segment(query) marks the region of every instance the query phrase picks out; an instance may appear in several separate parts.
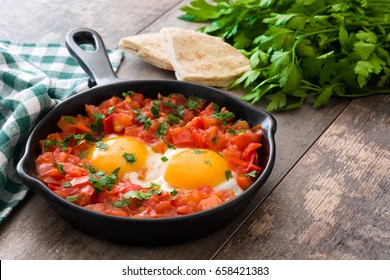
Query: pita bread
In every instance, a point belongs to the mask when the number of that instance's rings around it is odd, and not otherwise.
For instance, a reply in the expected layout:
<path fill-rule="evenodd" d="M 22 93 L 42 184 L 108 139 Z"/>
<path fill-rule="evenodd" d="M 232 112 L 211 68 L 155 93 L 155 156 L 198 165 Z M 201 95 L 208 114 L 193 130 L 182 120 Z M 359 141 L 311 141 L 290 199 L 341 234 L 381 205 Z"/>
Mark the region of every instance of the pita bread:
<path fill-rule="evenodd" d="M 226 87 L 242 74 L 246 71 L 251 69 L 250 64 L 248 59 L 232 46 L 227 43 L 221 38 L 208 35 L 197 31 L 178 28 L 164 28 L 158 33 L 149 33 L 122 38 L 119 43 L 119 47 L 140 57 L 147 62 L 157 67 L 168 70 L 174 70 L 177 79 L 179 80 L 199 83 L 211 86 L 222 87 Z"/>
<path fill-rule="evenodd" d="M 147 62 L 157 67 L 164 69 L 174 71 L 173 67 L 171 64 L 167 55 L 166 48 L 165 40 L 160 33 L 146 33 L 148 34 L 143 34 L 122 38 L 119 43 L 119 47 L 126 51 L 134 54 L 140 57 Z"/>
<path fill-rule="evenodd" d="M 232 83 L 237 78 L 246 71 L 251 69 L 249 60 L 236 49 L 232 46 L 219 38 L 195 31 L 178 28 L 164 28 L 159 32 L 163 34 L 166 43 L 166 48 L 170 62 L 175 70 L 175 74 L 178 80 L 194 82 L 217 87 L 225 87 Z"/>

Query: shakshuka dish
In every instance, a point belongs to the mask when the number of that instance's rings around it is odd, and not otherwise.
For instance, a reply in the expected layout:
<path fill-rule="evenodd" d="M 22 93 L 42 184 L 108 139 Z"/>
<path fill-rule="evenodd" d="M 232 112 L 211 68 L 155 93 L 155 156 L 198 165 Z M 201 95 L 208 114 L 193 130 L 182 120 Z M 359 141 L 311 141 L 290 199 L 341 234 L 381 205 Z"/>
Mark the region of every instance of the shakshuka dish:
<path fill-rule="evenodd" d="M 239 119 L 231 112 L 215 103 L 209 103 L 196 96 L 186 97 L 180 94 L 160 95 L 155 99 L 145 98 L 143 94 L 129 91 L 123 93 L 121 97 L 114 96 L 98 105 L 85 105 L 85 114 L 62 116 L 58 123 L 59 131 L 48 135 L 46 139 L 40 141 L 42 152 L 36 160 L 37 177 L 46 184 L 48 188 L 61 197 L 84 208 L 110 215 L 137 218 L 154 218 L 169 217 L 190 214 L 218 206 L 234 198 L 251 186 L 256 178 L 260 175 L 261 169 L 258 165 L 258 150 L 261 146 L 262 129 L 260 125 L 251 127 L 247 121 Z"/>

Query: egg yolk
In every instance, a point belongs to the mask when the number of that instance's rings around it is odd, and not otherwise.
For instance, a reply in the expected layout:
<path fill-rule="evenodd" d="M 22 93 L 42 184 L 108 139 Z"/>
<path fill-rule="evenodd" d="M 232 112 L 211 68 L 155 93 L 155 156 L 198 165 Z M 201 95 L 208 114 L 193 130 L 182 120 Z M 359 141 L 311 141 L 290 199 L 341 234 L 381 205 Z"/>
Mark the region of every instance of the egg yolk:
<path fill-rule="evenodd" d="M 137 139 L 131 137 L 118 136 L 103 139 L 102 141 L 98 142 L 91 148 L 87 158 L 91 161 L 91 165 L 97 170 L 101 170 L 111 174 L 116 168 L 121 167 L 117 177 L 122 178 L 127 172 L 135 172 L 142 168 L 145 164 L 148 152 L 144 144 Z"/>
<path fill-rule="evenodd" d="M 213 151 L 202 149 L 194 149 L 190 150 L 186 150 L 173 156 L 169 161 L 164 174 L 164 178 L 171 186 L 189 190 L 204 186 L 214 187 L 226 181 L 226 172 L 229 172 L 229 167 L 225 159 L 217 153 Z"/>

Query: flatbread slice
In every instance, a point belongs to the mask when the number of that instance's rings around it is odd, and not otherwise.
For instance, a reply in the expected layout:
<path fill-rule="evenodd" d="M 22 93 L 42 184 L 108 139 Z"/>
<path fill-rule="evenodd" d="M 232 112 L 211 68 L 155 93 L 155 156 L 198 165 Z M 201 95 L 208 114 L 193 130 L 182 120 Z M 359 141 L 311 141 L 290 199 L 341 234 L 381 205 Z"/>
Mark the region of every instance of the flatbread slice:
<path fill-rule="evenodd" d="M 119 43 L 119 47 L 124 50 L 134 54 L 140 57 L 147 62 L 157 67 L 168 70 L 172 71 L 174 70 L 172 65 L 170 62 L 167 54 L 165 41 L 161 33 L 148 33 L 146 34 L 135 35 L 127 37 L 121 39 Z"/>
<path fill-rule="evenodd" d="M 165 40 L 169 60 L 175 70 L 175 74 L 178 80 L 194 82 L 217 87 L 225 87 L 232 83 L 237 78 L 246 71 L 251 69 L 249 60 L 236 49 L 232 46 L 219 38 L 195 31 L 178 28 L 163 28 L 160 32 Z"/>

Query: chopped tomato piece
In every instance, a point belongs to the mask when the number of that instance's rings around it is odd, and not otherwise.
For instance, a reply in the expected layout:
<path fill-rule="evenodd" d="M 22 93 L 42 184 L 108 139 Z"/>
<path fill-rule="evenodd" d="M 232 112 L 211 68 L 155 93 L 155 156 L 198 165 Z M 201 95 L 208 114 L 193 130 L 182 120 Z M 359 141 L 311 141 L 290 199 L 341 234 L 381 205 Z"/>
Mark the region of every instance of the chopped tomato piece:
<path fill-rule="evenodd" d="M 111 115 L 112 117 L 112 125 L 114 132 L 119 132 L 123 131 L 126 127 L 131 126 L 131 125 L 133 121 L 133 115 L 129 114 L 125 114 L 121 113 L 117 114 L 115 113 Z"/>
<path fill-rule="evenodd" d="M 255 133 L 250 130 L 247 130 L 246 132 L 238 134 L 238 135 L 233 138 L 232 139 L 232 143 L 233 143 L 238 146 L 241 151 L 244 151 L 249 144 L 252 143 L 259 143 L 260 141 L 261 135 Z"/>
<path fill-rule="evenodd" d="M 182 127 L 178 127 L 170 130 L 170 134 L 172 138 L 173 143 L 175 146 L 182 147 L 188 146 L 191 147 L 194 145 L 194 138 L 189 128 Z"/>
<path fill-rule="evenodd" d="M 250 187 L 253 183 L 253 179 L 249 177 L 247 177 L 243 175 L 238 175 L 236 179 L 238 186 L 244 190 L 245 190 Z"/>

